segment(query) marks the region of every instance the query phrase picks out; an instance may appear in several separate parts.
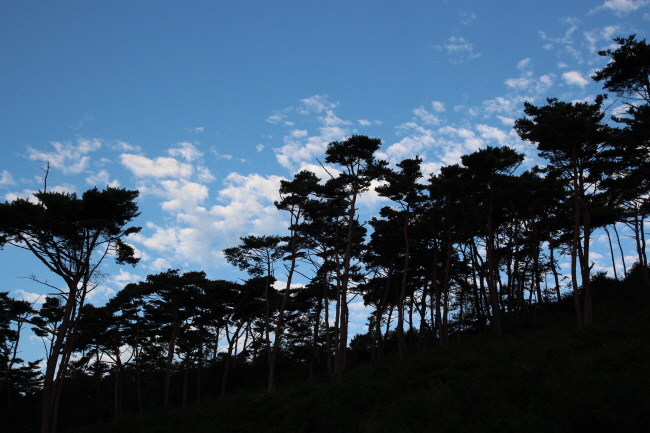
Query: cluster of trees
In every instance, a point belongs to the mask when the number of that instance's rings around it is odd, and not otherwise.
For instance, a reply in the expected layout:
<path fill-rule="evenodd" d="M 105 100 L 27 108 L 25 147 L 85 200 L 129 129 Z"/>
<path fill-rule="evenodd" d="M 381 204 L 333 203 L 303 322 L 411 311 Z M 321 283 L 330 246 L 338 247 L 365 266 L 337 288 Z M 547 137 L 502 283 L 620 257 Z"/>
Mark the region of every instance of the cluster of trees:
<path fill-rule="evenodd" d="M 626 223 L 634 232 L 639 264 L 649 285 L 643 220 L 649 215 L 650 47 L 633 36 L 616 39 L 620 47 L 599 53 L 612 61 L 593 77 L 624 102 L 613 118 L 606 117 L 605 95 L 590 102 L 569 103 L 550 98 L 543 107 L 525 103 L 525 116 L 514 124 L 519 137 L 534 144 L 547 165 L 521 172 L 524 155 L 506 146 L 481 149 L 425 179 L 418 156 L 401 161 L 394 169 L 375 157 L 382 141 L 361 135 L 328 144 L 325 157 L 327 180 L 305 170 L 281 183 L 277 208 L 287 212 L 290 222 L 286 236 L 249 236 L 223 253 L 228 261 L 248 273 L 249 279 L 237 282 L 208 279 L 204 273 L 169 270 L 127 286 L 101 308 L 85 303 L 86 294 L 96 285 L 99 263 L 110 254 L 121 263 L 137 263 L 124 237 L 140 229 L 126 226 L 137 215 L 136 192 L 118 189 L 90 190 L 82 196 L 41 191 L 35 203 L 20 199 L 0 206 L 0 244 L 27 248 L 66 283 L 67 290 L 49 296 L 40 310 L 2 294 L 0 298 L 0 383 L 8 405 L 18 396 L 41 393 L 41 432 L 54 432 L 65 377 L 84 377 L 91 383 L 111 383 L 114 414 L 123 413 L 125 398 L 142 412 L 154 389 L 161 391 L 161 405 L 199 400 L 204 393 L 226 393 L 233 369 L 254 366 L 264 368 L 269 393 L 275 392 L 278 368 L 302 368 L 310 375 L 323 372 L 340 379 L 345 371 L 351 347 L 376 359 L 393 350 L 401 360 L 407 352 L 432 342 L 446 348 L 453 334 L 491 328 L 496 336 L 503 336 L 504 320 L 518 320 L 562 296 L 564 277 L 558 266 L 558 255 L 570 255 L 570 280 L 578 327 L 592 322 L 590 243 L 594 230 L 604 229 L 609 237 L 613 271 L 617 272 L 610 227 L 615 235 L 625 273 L 627 269 L 616 225 Z M 47 367 L 41 387 L 33 364 L 25 364 L 16 357 L 20 331 L 28 323 L 48 347 Z M 359 197 L 371 189 L 393 201 L 367 222 L 360 221 L 357 211 Z M 369 308 L 368 333 L 350 338 L 350 302 L 360 296 Z M 298 273 L 309 282 L 299 288 L 293 281 Z M 275 280 L 282 274 L 283 288 Z"/>

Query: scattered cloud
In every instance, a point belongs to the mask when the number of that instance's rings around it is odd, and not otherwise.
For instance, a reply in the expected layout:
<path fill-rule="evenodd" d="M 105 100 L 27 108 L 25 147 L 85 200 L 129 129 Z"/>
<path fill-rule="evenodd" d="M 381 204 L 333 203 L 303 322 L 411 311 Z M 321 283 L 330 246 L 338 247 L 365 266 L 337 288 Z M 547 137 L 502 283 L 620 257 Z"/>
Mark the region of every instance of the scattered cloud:
<path fill-rule="evenodd" d="M 359 125 L 363 126 L 380 125 L 384 122 L 377 120 L 375 120 L 359 119 L 358 121 Z"/>
<path fill-rule="evenodd" d="M 284 167 L 291 171 L 295 171 L 305 164 L 312 162 L 325 153 L 328 143 L 345 139 L 349 132 L 346 126 L 354 124 L 350 121 L 344 120 L 338 117 L 333 108 L 338 105 L 328 101 L 326 96 L 316 95 L 301 101 L 302 105 L 301 114 L 322 114 L 315 118 L 321 125 L 316 135 L 309 135 L 308 130 L 297 129 L 291 130 L 284 138 L 284 145 L 274 149 L 277 161 Z"/>
<path fill-rule="evenodd" d="M 232 155 L 226 154 L 221 154 L 214 146 L 210 148 L 210 152 L 214 155 L 217 160 L 222 159 L 230 160 L 234 157 Z"/>
<path fill-rule="evenodd" d="M 423 159 L 426 155 L 427 150 L 429 150 L 435 145 L 436 141 L 433 130 L 421 126 L 415 122 L 408 122 L 397 127 L 398 135 L 405 135 L 401 140 L 389 146 L 384 150 L 377 151 L 377 157 L 388 161 L 392 164 L 396 164 L 407 158 L 412 158 L 416 155 L 420 155 Z"/>
<path fill-rule="evenodd" d="M 120 141 L 118 141 L 110 146 L 112 149 L 117 151 L 126 153 L 127 152 L 132 152 L 137 153 L 141 152 L 141 148 L 138 146 L 132 145 L 126 142 Z"/>
<path fill-rule="evenodd" d="M 543 49 L 550 50 L 557 48 L 557 55 L 560 56 L 567 55 L 573 62 L 582 63 L 581 52 L 574 47 L 575 41 L 575 35 L 579 27 L 582 23 L 580 20 L 574 17 L 565 17 L 560 20 L 561 23 L 566 29 L 562 35 L 558 36 L 549 36 L 546 32 L 542 31 L 539 32 L 540 38 L 545 42 Z"/>
<path fill-rule="evenodd" d="M 75 125 L 68 125 L 70 128 L 76 131 L 82 129 L 85 123 L 90 122 L 95 120 L 93 116 L 89 115 L 86 115 L 78 121 Z"/>
<path fill-rule="evenodd" d="M 308 135 L 308 131 L 306 130 L 296 130 L 298 129 L 290 131 L 290 136 L 293 138 L 302 138 L 307 136 Z"/>
<path fill-rule="evenodd" d="M 193 169 L 192 165 L 186 163 L 182 163 L 175 159 L 170 157 L 159 157 L 155 159 L 150 159 L 141 155 L 129 154 L 120 154 L 121 163 L 137 177 L 147 177 L 162 178 L 166 177 L 177 178 L 188 178 L 193 174 Z"/>
<path fill-rule="evenodd" d="M 203 166 L 199 166 L 196 170 L 197 170 L 197 179 L 201 182 L 208 183 L 212 182 L 217 179 L 212 175 L 212 174 L 208 168 Z"/>
<path fill-rule="evenodd" d="M 6 170 L 3 170 L 0 179 L 0 185 L 12 185 L 16 184 L 10 172 Z"/>
<path fill-rule="evenodd" d="M 110 176 L 107 170 L 102 170 L 86 178 L 86 182 L 88 185 L 95 186 L 102 188 L 107 186 L 114 187 L 118 187 L 121 185 L 117 179 L 110 180 Z"/>
<path fill-rule="evenodd" d="M 562 77 L 565 82 L 570 85 L 575 85 L 579 86 L 583 88 L 588 84 L 589 84 L 589 80 L 584 77 L 581 72 L 577 71 L 570 71 L 563 73 Z"/>
<path fill-rule="evenodd" d="M 51 143 L 55 150 L 51 152 L 46 152 L 35 149 L 28 146 L 28 158 L 34 161 L 49 162 L 51 168 L 59 169 L 65 174 L 78 174 L 84 172 L 88 167 L 90 160 L 89 154 L 98 150 L 102 147 L 102 142 L 98 139 L 86 139 L 78 138 L 76 144 L 68 142 L 64 143 L 58 142 Z"/>
<path fill-rule="evenodd" d="M 468 12 L 462 11 L 458 13 L 461 19 L 461 23 L 466 26 L 478 18 L 477 17 L 475 13 L 471 12 Z"/>
<path fill-rule="evenodd" d="M 302 114 L 316 113 L 320 113 L 327 110 L 331 110 L 337 106 L 338 106 L 338 103 L 332 103 L 327 100 L 328 96 L 326 95 L 314 95 L 314 96 L 301 100 L 301 104 L 299 112 Z"/>
<path fill-rule="evenodd" d="M 615 46 L 613 39 L 622 31 L 619 25 L 611 25 L 603 28 L 583 32 L 587 47 L 591 53 L 595 53 L 602 49 Z M 597 46 L 600 41 L 605 42 L 604 46 Z"/>
<path fill-rule="evenodd" d="M 113 281 L 121 286 L 124 286 L 130 283 L 136 283 L 143 280 L 141 276 L 126 271 L 122 268 L 119 268 L 117 275 L 113 276 Z"/>
<path fill-rule="evenodd" d="M 208 197 L 208 187 L 204 185 L 193 182 L 189 182 L 185 180 L 162 180 L 160 184 L 162 191 L 162 195 L 166 200 L 161 205 L 162 209 L 169 212 L 175 213 L 195 208 L 204 202 Z"/>
<path fill-rule="evenodd" d="M 436 125 L 442 122 L 442 120 L 433 114 L 428 112 L 422 105 L 420 107 L 413 109 L 413 113 L 414 113 L 416 117 L 420 119 L 422 123 L 429 125 Z"/>
<path fill-rule="evenodd" d="M 433 110 L 440 113 L 446 111 L 444 102 L 439 101 L 432 101 L 431 105 Z"/>
<path fill-rule="evenodd" d="M 604 10 L 612 12 L 618 17 L 622 17 L 643 7 L 650 4 L 650 0 L 607 0 L 601 5 L 588 12 L 591 14 Z"/>
<path fill-rule="evenodd" d="M 262 152 L 265 147 L 263 144 L 258 144 L 256 147 L 257 152 Z"/>
<path fill-rule="evenodd" d="M 28 302 L 31 304 L 41 304 L 45 302 L 45 295 L 27 292 L 21 289 L 18 289 L 13 292 L 17 295 L 17 299 L 20 299 Z"/>
<path fill-rule="evenodd" d="M 203 153 L 198 150 L 194 145 L 188 142 L 182 142 L 178 144 L 179 148 L 172 148 L 166 151 L 171 156 L 176 157 L 180 156 L 184 158 L 186 162 L 190 162 L 202 157 Z"/>
<path fill-rule="evenodd" d="M 448 54 L 450 63 L 454 64 L 458 64 L 481 57 L 481 53 L 474 52 L 474 45 L 461 37 L 451 36 L 445 44 L 432 46 L 433 48 L 440 51 L 444 51 Z"/>

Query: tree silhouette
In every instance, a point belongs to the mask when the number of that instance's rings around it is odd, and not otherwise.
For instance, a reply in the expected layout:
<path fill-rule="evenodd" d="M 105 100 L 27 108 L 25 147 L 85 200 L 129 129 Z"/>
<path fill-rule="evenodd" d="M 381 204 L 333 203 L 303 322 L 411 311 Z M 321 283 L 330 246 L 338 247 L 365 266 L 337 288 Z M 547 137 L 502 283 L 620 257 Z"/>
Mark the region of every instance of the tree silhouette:
<path fill-rule="evenodd" d="M 11 245 L 28 250 L 52 272 L 64 280 L 66 287 L 56 295 L 62 299 L 63 317 L 54 337 L 52 355 L 48 360 L 44 379 L 41 415 L 41 433 L 48 433 L 56 429 L 59 397 L 72 350 L 80 312 L 89 290 L 93 289 L 93 281 L 100 265 L 106 257 L 113 256 L 117 263 L 134 265 L 140 260 L 134 257 L 134 249 L 124 241 L 125 236 L 139 232 L 139 227 L 124 227 L 138 215 L 138 207 L 135 201 L 138 195 L 137 191 L 109 187 L 101 192 L 96 188 L 84 192 L 80 199 L 75 193 L 39 192 L 34 194 L 37 203 L 20 198 L 0 205 L 0 246 Z"/>
<path fill-rule="evenodd" d="M 605 165 L 604 151 L 609 147 L 610 133 L 609 128 L 602 122 L 604 115 L 602 108 L 604 97 L 598 96 L 593 104 L 585 103 L 568 103 L 549 98 L 546 106 L 538 107 L 526 102 L 524 112 L 530 117 L 518 119 L 515 123 L 515 129 L 522 139 L 535 143 L 541 156 L 549 161 L 548 172 L 568 180 L 567 184 L 574 204 L 574 221 L 571 248 L 571 272 L 578 325 L 592 323 L 593 318 L 589 267 L 590 237 L 595 226 L 592 221 L 598 200 L 598 195 L 602 193 Z M 580 260 L 580 273 L 584 294 L 584 319 L 581 312 L 578 285 L 577 261 Z"/>

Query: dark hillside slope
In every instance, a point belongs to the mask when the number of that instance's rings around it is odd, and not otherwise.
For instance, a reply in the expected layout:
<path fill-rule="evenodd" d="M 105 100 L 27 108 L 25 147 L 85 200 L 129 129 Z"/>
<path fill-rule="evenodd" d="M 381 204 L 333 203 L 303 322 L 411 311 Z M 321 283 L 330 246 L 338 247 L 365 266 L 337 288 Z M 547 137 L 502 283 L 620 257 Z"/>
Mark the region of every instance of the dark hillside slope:
<path fill-rule="evenodd" d="M 100 432 L 284 432 L 585 432 L 633 432 L 650 431 L 650 292 L 641 281 L 618 282 L 598 276 L 593 283 L 596 300 L 595 323 L 576 330 L 570 299 L 566 309 L 561 304 L 542 313 L 528 323 L 507 326 L 504 340 L 500 341 L 487 334 L 464 337 L 446 350 L 431 348 L 408 354 L 407 360 L 385 359 L 379 362 L 361 362 L 352 367 L 340 383 L 327 379 L 315 379 L 281 386 L 277 394 L 270 396 L 264 393 L 234 393 L 221 400 L 212 400 L 183 409 L 156 412 L 142 418 L 131 416 L 122 418 L 109 425 L 95 425 L 77 429 L 77 433 Z"/>

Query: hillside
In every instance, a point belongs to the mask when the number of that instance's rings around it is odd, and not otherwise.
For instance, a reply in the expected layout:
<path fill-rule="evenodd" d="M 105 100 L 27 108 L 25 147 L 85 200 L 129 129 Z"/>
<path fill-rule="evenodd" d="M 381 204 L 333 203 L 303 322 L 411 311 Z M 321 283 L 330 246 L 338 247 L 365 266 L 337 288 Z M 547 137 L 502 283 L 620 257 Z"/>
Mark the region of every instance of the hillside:
<path fill-rule="evenodd" d="M 417 432 L 497 432 L 648 431 L 650 407 L 650 294 L 638 279 L 619 282 L 600 277 L 594 280 L 595 302 L 595 324 L 576 329 L 570 300 L 530 316 L 525 324 L 506 323 L 506 337 L 500 341 L 488 333 L 463 336 L 446 350 L 431 347 L 412 352 L 401 362 L 389 356 L 379 361 L 356 361 L 340 383 L 326 378 L 280 383 L 277 394 L 270 396 L 261 390 L 230 393 L 223 399 L 213 399 L 185 408 L 153 412 L 143 417 L 125 416 L 110 424 L 90 425 L 73 430 L 78 433 L 127 431 L 132 432 Z"/>

